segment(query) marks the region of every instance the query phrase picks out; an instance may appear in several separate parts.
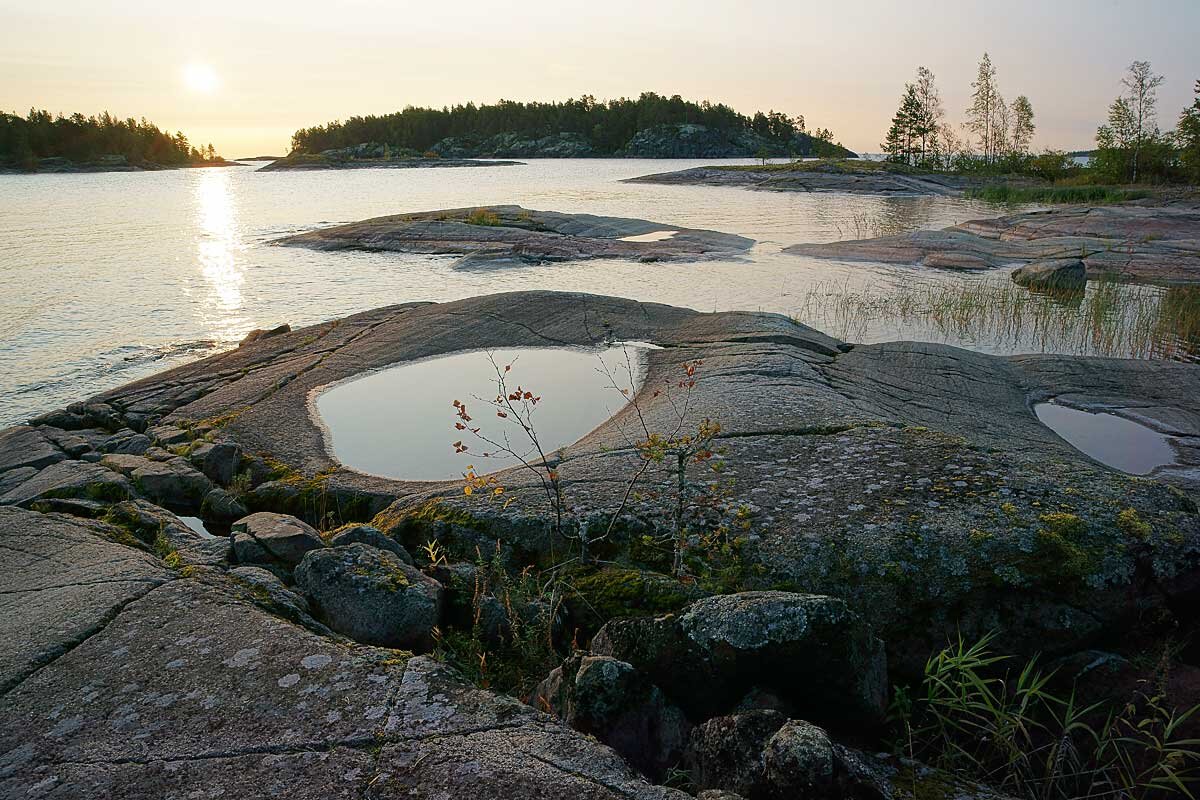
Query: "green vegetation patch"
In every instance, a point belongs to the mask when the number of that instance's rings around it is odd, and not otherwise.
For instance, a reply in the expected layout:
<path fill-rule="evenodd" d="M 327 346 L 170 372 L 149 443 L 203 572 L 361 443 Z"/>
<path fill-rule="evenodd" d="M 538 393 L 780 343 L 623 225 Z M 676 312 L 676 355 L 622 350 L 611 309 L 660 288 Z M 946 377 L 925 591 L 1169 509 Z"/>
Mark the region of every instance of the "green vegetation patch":
<path fill-rule="evenodd" d="M 966 191 L 966 197 L 991 202 L 1016 204 L 1025 203 L 1067 204 L 1080 203 L 1106 204 L 1123 202 L 1147 198 L 1151 196 L 1150 191 L 1129 189 L 1112 186 L 1046 186 L 1042 187 L 1014 186 L 1003 184 L 994 184 Z"/>

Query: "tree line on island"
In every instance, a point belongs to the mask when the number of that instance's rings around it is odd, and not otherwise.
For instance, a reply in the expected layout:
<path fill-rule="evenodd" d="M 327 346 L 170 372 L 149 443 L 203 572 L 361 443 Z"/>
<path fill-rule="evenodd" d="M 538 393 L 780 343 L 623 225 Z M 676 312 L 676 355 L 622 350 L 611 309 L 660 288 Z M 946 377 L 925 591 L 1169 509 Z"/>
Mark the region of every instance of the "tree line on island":
<path fill-rule="evenodd" d="M 0 164 L 28 171 L 37 170 L 45 159 L 59 159 L 74 165 L 149 167 L 165 167 L 222 161 L 211 143 L 204 146 L 193 145 L 181 131 L 171 134 L 145 119 L 118 119 L 107 112 L 87 117 L 79 113 L 56 116 L 45 110 L 31 109 L 26 117 L 0 112 Z"/>
<path fill-rule="evenodd" d="M 933 72 L 921 65 L 914 81 L 906 84 L 901 101 L 881 146 L 890 161 L 924 169 L 993 174 L 1029 174 L 1055 181 L 1069 179 L 1101 183 L 1157 183 L 1200 182 L 1200 81 L 1196 81 L 1196 100 L 1181 112 L 1176 131 L 1161 131 L 1157 117 L 1157 90 L 1164 78 L 1154 73 L 1149 62 L 1133 61 L 1121 82 L 1122 91 L 1109 108 L 1106 121 L 1097 128 L 1096 147 L 1086 168 L 1076 162 L 1072 154 L 1050 149 L 1035 155 L 1030 147 L 1036 128 L 1032 104 L 1024 94 L 1009 103 L 1001 94 L 991 58 L 986 52 L 979 64 L 964 122 L 958 127 L 948 121 Z"/>
<path fill-rule="evenodd" d="M 840 155 L 847 151 L 833 141 L 832 131 L 819 128 L 810 132 L 802 115 L 793 116 L 772 110 L 747 116 L 722 103 L 696 102 L 646 91 L 636 99 L 620 98 L 605 102 L 588 95 L 559 102 L 524 102 L 501 100 L 493 104 L 464 104 L 435 108 L 407 106 L 400 111 L 379 116 L 355 116 L 348 119 L 297 130 L 292 138 L 292 154 L 313 154 L 355 147 L 364 143 L 384 145 L 397 154 L 439 155 L 447 142 L 478 143 L 501 135 L 517 133 L 532 137 L 574 136 L 593 156 L 624 154 L 639 133 L 678 126 L 699 126 L 707 131 L 730 135 L 748 135 L 755 144 L 749 155 L 764 145 L 779 155 Z"/>

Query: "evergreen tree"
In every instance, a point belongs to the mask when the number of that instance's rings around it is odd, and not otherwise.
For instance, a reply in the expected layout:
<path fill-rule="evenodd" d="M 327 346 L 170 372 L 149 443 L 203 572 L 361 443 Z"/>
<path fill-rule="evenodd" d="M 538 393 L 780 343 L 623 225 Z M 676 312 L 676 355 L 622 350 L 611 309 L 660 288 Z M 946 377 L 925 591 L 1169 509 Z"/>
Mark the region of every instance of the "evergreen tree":
<path fill-rule="evenodd" d="M 891 162 L 914 164 L 916 149 L 915 143 L 919 140 L 916 134 L 920 123 L 921 109 L 916 85 L 908 83 L 885 139 L 881 146 Z"/>
<path fill-rule="evenodd" d="M 1181 153 L 1181 162 L 1188 180 L 1200 185 L 1200 80 L 1197 80 L 1195 86 L 1196 97 L 1192 104 L 1181 113 L 1177 129 L 1177 136 Z"/>

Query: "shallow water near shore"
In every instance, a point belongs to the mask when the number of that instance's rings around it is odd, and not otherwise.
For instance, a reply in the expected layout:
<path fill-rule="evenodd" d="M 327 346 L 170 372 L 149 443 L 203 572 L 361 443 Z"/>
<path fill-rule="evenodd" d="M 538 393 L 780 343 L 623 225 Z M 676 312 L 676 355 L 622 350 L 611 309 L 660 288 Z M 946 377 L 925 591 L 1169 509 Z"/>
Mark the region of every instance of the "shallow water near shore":
<path fill-rule="evenodd" d="M 539 453 L 516 421 L 516 411 L 498 409 L 488 402 L 498 396 L 498 379 L 503 377 L 506 390 L 552 395 L 556 402 L 525 407 L 518 401 L 512 404 L 521 415 L 531 412 L 541 450 L 548 456 L 556 449 L 574 443 L 621 409 L 626 402 L 621 390 L 636 391 L 640 384 L 645 347 L 630 344 L 597 350 L 569 348 L 527 348 L 472 351 L 402 364 L 339 384 L 317 395 L 313 405 L 326 431 L 326 445 L 341 463 L 360 472 L 404 480 L 457 480 L 472 466 L 477 474 L 489 473 L 525 462 L 540 463 Z M 470 421 L 460 422 L 453 401 L 466 404 Z M 470 434 L 473 427 L 491 443 Z M 458 452 L 454 442 L 466 447 Z"/>
<path fill-rule="evenodd" d="M 980 280 L 980 276 L 913 268 L 820 261 L 780 253 L 783 246 L 942 227 L 1007 211 L 992 205 L 950 198 L 759 192 L 728 188 L 619 183 L 625 178 L 715 162 L 600 159 L 592 160 L 532 160 L 525 166 L 452 169 L 257 172 L 253 167 L 77 175 L 0 175 L 0 425 L 11 424 L 111 387 L 235 346 L 246 332 L 286 322 L 297 327 L 388 304 L 416 300 L 443 301 L 496 292 L 532 289 L 583 291 L 691 307 L 701 310 L 778 311 L 839 336 L 823 299 L 830 291 L 883 293 L 917 285 L 940 286 Z M 515 203 L 534 209 L 635 217 L 662 223 L 664 232 L 680 227 L 708 228 L 751 237 L 758 242 L 749 253 L 734 260 L 651 264 L 604 260 L 533 265 L 516 263 L 488 270 L 455 268 L 455 258 L 388 253 L 324 252 L 270 246 L 267 242 L 288 234 L 389 213 Z M 912 339 L 945 342 L 988 352 L 1097 352 L 1094 342 L 966 330 L 884 313 L 859 321 L 845 332 L 861 342 Z"/>

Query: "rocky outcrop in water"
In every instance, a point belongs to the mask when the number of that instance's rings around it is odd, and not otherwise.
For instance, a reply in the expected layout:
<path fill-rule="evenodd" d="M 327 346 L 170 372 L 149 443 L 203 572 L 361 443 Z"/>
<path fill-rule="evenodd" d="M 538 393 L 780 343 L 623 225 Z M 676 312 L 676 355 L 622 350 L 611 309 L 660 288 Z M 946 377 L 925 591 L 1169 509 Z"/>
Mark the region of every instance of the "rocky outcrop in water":
<path fill-rule="evenodd" d="M 754 240 L 715 231 L 684 228 L 644 220 L 529 210 L 516 206 L 495 206 L 403 214 L 372 219 L 278 239 L 273 244 L 328 250 L 361 250 L 460 255 L 459 267 L 495 265 L 507 261 L 532 262 L 614 258 L 642 261 L 687 260 L 736 255 L 752 247 Z M 668 232 L 667 238 L 648 237 L 644 235 Z"/>
<path fill-rule="evenodd" d="M 966 189 L 981 185 L 983 181 L 962 176 L 934 173 L 921 173 L 909 167 L 882 162 L 836 159 L 815 161 L 796 161 L 785 164 L 770 164 L 759 166 L 707 166 L 631 178 L 623 182 L 680 185 L 726 186 L 767 191 L 800 192 L 839 192 L 859 194 L 958 196 Z"/>
<path fill-rule="evenodd" d="M 1126 280 L 1167 283 L 1200 283 L 1200 204 L 1185 202 L 1159 203 L 1141 201 L 1107 206 L 1070 206 L 966 222 L 940 231 L 921 231 L 879 238 L 821 244 L 799 244 L 784 248 L 784 252 L 837 260 L 920 265 L 944 268 L 984 269 L 1013 264 L 1071 259 L 1084 262 L 1088 277 L 1110 275 Z"/>

